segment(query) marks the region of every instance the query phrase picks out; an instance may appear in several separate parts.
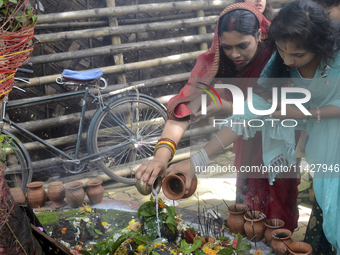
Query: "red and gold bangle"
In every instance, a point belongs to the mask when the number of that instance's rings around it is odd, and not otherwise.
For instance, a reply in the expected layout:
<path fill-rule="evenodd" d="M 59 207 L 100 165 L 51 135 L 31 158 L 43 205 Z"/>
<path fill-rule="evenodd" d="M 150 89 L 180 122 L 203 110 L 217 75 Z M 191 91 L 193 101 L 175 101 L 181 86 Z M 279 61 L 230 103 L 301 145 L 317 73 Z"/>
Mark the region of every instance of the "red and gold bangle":
<path fill-rule="evenodd" d="M 168 144 L 164 144 L 166 143 L 162 144 L 157 144 L 154 150 L 154 156 L 155 154 L 158 149 L 163 147 L 167 148 L 171 151 L 171 155 L 169 161 L 171 161 L 173 159 L 175 152 L 172 146 Z"/>
<path fill-rule="evenodd" d="M 176 144 L 172 139 L 168 138 L 162 138 L 158 140 L 158 142 L 163 141 L 167 141 L 173 144 L 173 145 L 176 151 L 177 145 Z"/>

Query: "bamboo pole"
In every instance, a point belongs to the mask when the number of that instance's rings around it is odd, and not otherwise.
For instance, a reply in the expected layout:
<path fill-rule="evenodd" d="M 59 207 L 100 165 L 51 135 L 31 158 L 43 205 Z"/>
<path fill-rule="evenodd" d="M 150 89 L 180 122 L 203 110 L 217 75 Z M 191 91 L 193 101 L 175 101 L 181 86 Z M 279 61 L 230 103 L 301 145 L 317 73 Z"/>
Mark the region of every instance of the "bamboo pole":
<path fill-rule="evenodd" d="M 196 51 L 193 52 L 175 55 L 170 56 L 161 58 L 152 59 L 135 63 L 131 63 L 117 66 L 110 66 L 101 68 L 104 74 L 123 73 L 131 71 L 150 68 L 163 65 L 172 64 L 185 61 L 191 60 L 195 60 L 201 54 L 206 51 Z M 16 83 L 16 86 L 23 88 L 28 87 L 32 87 L 51 84 L 55 82 L 56 78 L 60 77 L 62 75 L 61 74 L 53 75 L 33 78 L 29 79 L 30 84 L 25 83 L 21 82 Z"/>
<path fill-rule="evenodd" d="M 55 29 L 66 28 L 92 27 L 97 26 L 108 26 L 110 22 L 106 21 L 89 21 L 91 22 L 85 21 L 87 22 L 67 22 L 51 24 L 39 24 L 35 26 L 35 30 Z M 158 21 L 172 20 L 176 19 L 187 18 L 195 17 L 197 15 L 194 13 L 185 13 L 187 14 L 170 15 L 158 17 L 145 18 L 133 19 L 118 19 L 118 24 L 121 25 L 146 23 Z M 208 11 L 210 12 L 205 12 L 205 16 L 219 15 L 221 11 Z"/>
<path fill-rule="evenodd" d="M 234 2 L 233 0 L 215 0 L 211 1 L 187 1 L 179 2 L 159 3 L 138 5 L 124 6 L 115 7 L 99 8 L 88 10 L 74 11 L 68 12 L 39 15 L 37 17 L 37 24 L 50 23 L 54 23 L 58 22 L 75 20 L 80 19 L 95 18 L 113 16 L 121 16 L 129 14 L 133 14 L 155 12 L 165 11 L 186 10 L 200 10 L 220 8 L 224 8 L 228 5 Z"/>
<path fill-rule="evenodd" d="M 198 32 L 201 36 L 201 34 L 206 34 L 206 27 L 204 26 L 199 26 L 198 28 Z M 197 17 L 203 17 L 205 16 L 204 11 L 205 10 L 197 10 Z M 200 49 L 203 50 L 207 50 L 208 48 L 208 44 L 206 43 L 201 43 L 200 45 Z"/>
<path fill-rule="evenodd" d="M 78 112 L 76 113 L 70 114 L 47 119 L 32 121 L 25 122 L 19 123 L 20 127 L 21 127 L 31 132 L 35 132 L 35 131 L 53 128 L 59 127 L 65 125 L 70 125 L 79 123 L 81 114 L 82 113 Z M 168 102 L 170 98 L 174 96 L 175 95 L 169 95 L 158 98 L 155 99 L 163 105 L 167 105 Z M 84 120 L 87 121 L 91 120 L 93 115 L 96 110 L 89 110 L 85 112 Z M 18 131 L 10 126 L 6 126 L 6 130 L 7 130 L 15 135 Z"/>
<path fill-rule="evenodd" d="M 177 74 L 155 78 L 146 80 L 138 81 L 133 82 L 124 84 L 112 85 L 108 86 L 106 89 L 101 91 L 102 94 L 121 89 L 131 86 L 137 85 L 143 83 L 145 84 L 145 88 L 150 87 L 158 86 L 171 83 L 186 81 L 190 78 L 190 72 L 185 73 Z M 47 99 L 44 102 L 28 103 L 32 100 L 38 99 L 36 98 L 30 98 L 15 100 L 11 100 L 11 105 L 20 104 L 12 107 L 16 109 L 20 108 L 24 108 L 30 106 L 59 102 L 61 102 L 82 97 L 82 94 L 74 96 L 70 96 L 66 98 L 62 98 L 56 99 L 51 95 L 47 96 L 40 96 L 39 99 Z M 99 91 L 96 89 L 90 89 L 90 91 L 96 95 Z M 162 101 L 163 104 L 166 104 L 167 102 Z M 67 93 L 60 93 L 65 95 L 69 93 Z M 26 105 L 22 105 L 21 103 L 26 103 Z M 50 97 L 50 99 L 47 98 Z"/>
<path fill-rule="evenodd" d="M 184 28 L 215 24 L 218 20 L 218 16 L 210 16 L 208 17 L 204 17 L 170 21 L 158 22 L 144 24 L 134 25 L 129 25 L 117 27 L 109 27 L 90 29 L 86 29 L 74 31 L 62 32 L 57 33 L 41 34 L 35 35 L 35 38 L 41 42 L 39 43 L 46 43 L 59 42 L 67 40 L 83 39 L 124 34 L 154 31 L 165 30 L 177 28 Z"/>
<path fill-rule="evenodd" d="M 185 131 L 184 136 L 183 134 L 182 140 L 186 140 L 194 137 L 206 135 L 218 131 L 218 127 L 208 126 L 207 126 L 203 128 L 196 128 L 192 130 L 189 130 Z M 62 164 L 62 161 L 60 157 L 54 157 L 56 158 L 52 158 L 33 162 L 32 164 L 34 171 L 40 171 L 36 168 L 41 168 L 40 172 L 41 171 L 46 170 L 48 166 L 49 167 L 59 165 L 57 164 Z M 174 159 L 170 162 L 173 163 L 189 158 L 194 152 L 192 146 L 191 146 L 181 149 L 177 150 Z M 136 170 L 141 163 L 149 160 L 152 158 L 147 158 L 145 159 L 137 161 L 135 165 Z M 233 148 L 232 144 L 225 149 L 229 150 Z M 195 148 L 199 148 L 202 146 L 200 145 L 195 145 Z M 88 174 L 93 174 L 93 172 L 92 172 Z M 26 144 L 23 145 L 26 147 Z"/>
<path fill-rule="evenodd" d="M 113 54 L 113 57 L 116 65 L 120 65 L 124 64 L 123 55 L 122 53 L 117 53 L 119 54 Z M 109 16 L 109 26 L 113 29 L 118 26 L 117 18 L 112 16 Z M 112 36 L 111 39 L 112 45 L 121 45 L 121 39 L 119 35 L 115 36 Z M 124 73 L 122 73 L 117 75 L 117 81 L 119 84 L 124 83 L 126 83 L 126 78 Z M 106 0 L 107 7 L 115 7 L 115 0 Z"/>
<path fill-rule="evenodd" d="M 211 42 L 213 38 L 213 33 L 209 34 L 195 35 L 180 37 L 163 39 L 151 41 L 147 41 L 139 42 L 108 46 L 100 47 L 89 49 L 54 54 L 42 55 L 30 57 L 29 61 L 26 62 L 25 65 L 33 65 L 52 62 L 63 61 L 73 59 L 112 54 L 122 53 L 135 51 L 139 50 L 152 49 L 156 48 L 173 46 L 178 45 L 183 45 L 199 43 L 206 42 Z M 125 83 L 124 81 L 119 83 Z"/>

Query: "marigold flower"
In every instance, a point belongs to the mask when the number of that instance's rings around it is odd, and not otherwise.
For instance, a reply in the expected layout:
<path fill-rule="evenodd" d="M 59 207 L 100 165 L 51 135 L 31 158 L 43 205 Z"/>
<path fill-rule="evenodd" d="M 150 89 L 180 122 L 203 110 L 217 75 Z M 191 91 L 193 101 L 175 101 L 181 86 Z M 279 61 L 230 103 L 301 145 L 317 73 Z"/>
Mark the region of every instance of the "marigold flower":
<path fill-rule="evenodd" d="M 165 205 L 166 204 L 162 201 L 158 203 L 160 209 L 162 209 Z"/>

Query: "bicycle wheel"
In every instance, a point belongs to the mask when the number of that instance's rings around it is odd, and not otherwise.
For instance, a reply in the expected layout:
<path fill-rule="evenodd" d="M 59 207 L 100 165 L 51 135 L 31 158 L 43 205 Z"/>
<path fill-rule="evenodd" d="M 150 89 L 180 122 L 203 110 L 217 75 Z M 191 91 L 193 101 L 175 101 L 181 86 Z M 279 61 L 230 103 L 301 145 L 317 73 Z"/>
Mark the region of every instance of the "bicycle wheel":
<path fill-rule="evenodd" d="M 19 187 L 25 192 L 27 183 L 31 182 L 33 173 L 32 168 L 30 157 L 27 151 L 22 144 L 14 135 L 7 131 L 2 130 L 0 135 L 4 135 L 3 143 L 5 146 L 5 153 L 1 155 L 1 159 L 3 163 L 5 177 L 7 184 L 10 188 L 15 187 Z"/>
<path fill-rule="evenodd" d="M 97 110 L 93 117 L 89 127 L 87 142 L 87 146 L 90 154 L 101 152 L 100 158 L 97 162 L 100 168 L 109 176 L 116 181 L 128 184 L 134 184 L 134 174 L 140 164 L 151 159 L 155 145 L 160 137 L 166 121 L 166 111 L 165 107 L 151 97 L 141 94 L 138 101 L 136 94 L 132 93 L 133 94 L 121 95 L 108 102 L 108 107 L 103 110 Z"/>

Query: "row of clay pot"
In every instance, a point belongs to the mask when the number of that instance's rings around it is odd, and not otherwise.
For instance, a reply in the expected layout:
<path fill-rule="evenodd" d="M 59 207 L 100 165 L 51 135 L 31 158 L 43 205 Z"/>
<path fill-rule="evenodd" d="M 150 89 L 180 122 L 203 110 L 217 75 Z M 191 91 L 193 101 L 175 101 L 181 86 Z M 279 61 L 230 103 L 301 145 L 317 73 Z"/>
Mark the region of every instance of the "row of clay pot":
<path fill-rule="evenodd" d="M 51 207 L 56 209 L 64 206 L 68 203 L 71 207 L 76 208 L 82 206 L 85 196 L 85 192 L 83 188 L 83 183 L 78 181 L 65 184 L 65 186 L 61 181 L 51 182 L 49 185 L 47 194 L 43 187 L 44 182 L 38 182 L 32 182 L 26 185 L 29 189 L 26 196 L 20 188 L 11 188 L 10 191 L 15 201 L 20 203 L 26 201 L 26 197 L 28 202 L 33 208 L 41 207 L 45 204 L 47 197 L 52 201 Z M 87 187 L 86 192 L 91 204 L 96 204 L 102 201 L 104 192 L 104 188 L 101 186 L 102 180 L 97 179 L 93 179 L 86 182 Z M 64 199 L 66 196 L 66 202 Z"/>
<path fill-rule="evenodd" d="M 248 239 L 257 242 L 265 238 L 267 244 L 273 248 L 275 254 L 282 255 L 291 253 L 292 254 L 304 254 L 308 255 L 312 252 L 312 248 L 309 244 L 302 242 L 293 243 L 292 238 L 291 240 L 292 232 L 287 229 L 283 229 L 284 223 L 281 219 L 271 219 L 264 222 L 265 215 L 260 215 L 260 212 L 258 211 L 247 212 L 247 206 L 243 204 L 236 204 L 230 206 L 228 210 L 229 214 L 227 221 L 227 223 L 232 233 L 246 234 Z"/>

